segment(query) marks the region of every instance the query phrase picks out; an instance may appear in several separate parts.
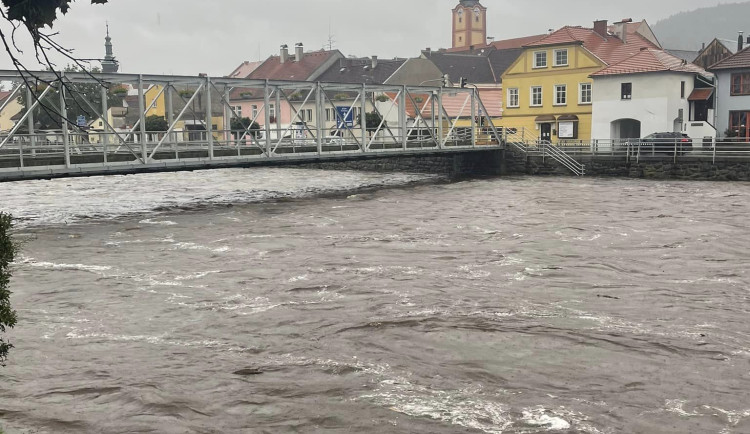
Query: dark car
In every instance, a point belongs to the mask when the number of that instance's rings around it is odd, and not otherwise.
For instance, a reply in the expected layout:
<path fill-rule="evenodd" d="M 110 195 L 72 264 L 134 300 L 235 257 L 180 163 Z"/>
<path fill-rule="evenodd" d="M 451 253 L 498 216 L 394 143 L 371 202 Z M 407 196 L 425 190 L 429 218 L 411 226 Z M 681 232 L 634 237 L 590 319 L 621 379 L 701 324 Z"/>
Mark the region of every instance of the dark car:
<path fill-rule="evenodd" d="M 692 140 L 687 134 L 676 132 L 657 132 L 644 137 L 641 141 L 641 152 L 661 153 L 674 154 L 675 152 L 680 156 L 692 151 Z"/>

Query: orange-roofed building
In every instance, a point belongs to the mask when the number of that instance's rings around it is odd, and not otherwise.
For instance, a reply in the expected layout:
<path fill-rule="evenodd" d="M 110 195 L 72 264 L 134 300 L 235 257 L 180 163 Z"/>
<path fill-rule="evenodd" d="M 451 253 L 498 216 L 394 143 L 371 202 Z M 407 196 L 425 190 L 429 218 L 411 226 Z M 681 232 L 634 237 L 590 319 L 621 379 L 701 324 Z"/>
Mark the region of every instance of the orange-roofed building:
<path fill-rule="evenodd" d="M 653 49 L 644 49 L 630 57 L 592 74 L 595 92 L 593 99 L 593 136 L 597 139 L 611 139 L 613 143 L 623 140 L 643 137 L 652 133 L 684 133 L 695 139 L 714 138 L 717 130 L 710 124 L 713 118 L 713 75 L 702 68 L 664 51 Z M 694 146 L 699 146 L 701 140 L 693 140 Z"/>
<path fill-rule="evenodd" d="M 502 75 L 505 98 L 502 126 L 525 131 L 527 138 L 535 137 L 552 142 L 567 141 L 589 141 L 592 137 L 592 106 L 594 90 L 591 74 L 628 58 L 644 49 L 661 49 L 659 42 L 645 21 L 634 23 L 630 20 L 624 20 L 609 27 L 606 21 L 595 21 L 593 28 L 566 26 L 540 39 L 525 45 L 523 53 Z"/>

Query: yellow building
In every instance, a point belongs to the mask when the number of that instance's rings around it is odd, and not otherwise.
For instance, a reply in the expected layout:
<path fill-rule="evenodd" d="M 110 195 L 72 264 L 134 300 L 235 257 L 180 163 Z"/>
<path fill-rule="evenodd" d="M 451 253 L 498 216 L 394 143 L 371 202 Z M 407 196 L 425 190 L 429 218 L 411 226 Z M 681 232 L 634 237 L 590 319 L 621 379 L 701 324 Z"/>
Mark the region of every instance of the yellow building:
<path fill-rule="evenodd" d="M 0 91 L 0 106 L 5 106 L 0 115 L 0 131 L 10 131 L 15 125 L 14 117 L 24 110 L 23 106 L 18 101 L 18 97 L 14 97 L 8 101 L 12 94 L 11 92 Z"/>
<path fill-rule="evenodd" d="M 176 125 L 175 131 L 185 132 L 186 136 L 185 140 L 191 140 L 187 135 L 197 136 L 189 131 L 196 132 L 200 130 L 205 131 L 206 105 L 205 94 L 200 94 L 195 98 Z M 163 86 L 159 85 L 152 85 L 144 93 L 146 112 L 146 117 L 155 115 L 166 118 L 166 91 L 162 92 Z M 216 95 L 212 95 L 212 127 L 214 137 L 218 139 L 225 128 L 225 111 L 223 106 Z M 178 116 L 192 96 L 195 89 L 182 88 L 172 89 L 172 111 L 174 118 Z"/>
<path fill-rule="evenodd" d="M 613 63 L 620 61 L 638 52 L 643 48 L 661 48 L 646 22 L 634 23 L 628 20 L 608 26 L 606 21 L 594 22 L 594 28 L 587 28 L 566 26 L 538 41 L 525 46 L 522 55 L 502 74 L 505 93 L 503 119 L 500 123 L 503 127 L 525 132 L 525 138 L 535 138 L 555 143 L 585 141 L 591 140 L 593 82 L 590 75 Z"/>

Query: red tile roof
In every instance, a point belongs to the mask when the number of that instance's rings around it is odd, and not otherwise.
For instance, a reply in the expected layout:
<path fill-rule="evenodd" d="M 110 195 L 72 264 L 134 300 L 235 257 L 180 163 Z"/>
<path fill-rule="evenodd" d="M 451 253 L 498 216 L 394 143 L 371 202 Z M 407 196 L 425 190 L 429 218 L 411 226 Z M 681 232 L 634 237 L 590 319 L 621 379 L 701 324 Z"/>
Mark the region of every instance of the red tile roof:
<path fill-rule="evenodd" d="M 747 47 L 733 55 L 725 59 L 720 61 L 709 68 L 711 70 L 736 69 L 743 69 L 750 68 L 750 44 Z"/>
<path fill-rule="evenodd" d="M 281 64 L 279 56 L 273 56 L 269 58 L 248 75 L 247 78 L 254 79 L 286 80 L 297 81 L 305 81 L 323 65 L 328 60 L 337 55 L 343 57 L 337 49 L 332 51 L 321 51 L 305 53 L 303 59 L 299 62 L 295 61 L 293 54 L 285 63 Z"/>
<path fill-rule="evenodd" d="M 711 75 L 702 68 L 696 65 L 687 62 L 662 50 L 652 49 L 644 49 L 636 54 L 624 60 L 609 66 L 591 75 L 596 76 L 618 75 L 653 72 L 664 72 L 669 71 L 696 74 L 707 76 Z"/>
<path fill-rule="evenodd" d="M 710 99 L 713 94 L 713 88 L 695 88 L 692 92 L 688 98 L 689 101 L 705 101 Z"/>
<path fill-rule="evenodd" d="M 6 91 L 0 91 L 0 103 L 3 103 L 5 100 L 11 93 L 12 92 Z"/>
<path fill-rule="evenodd" d="M 536 42 L 526 45 L 526 47 L 539 47 L 561 45 L 580 44 L 606 64 L 613 64 L 621 61 L 637 53 L 643 48 L 660 48 L 633 30 L 638 29 L 636 25 L 627 25 L 627 32 L 628 36 L 625 43 L 620 39 L 613 35 L 602 36 L 590 28 L 566 26 L 556 31 Z"/>
<path fill-rule="evenodd" d="M 227 76 L 233 78 L 245 78 L 251 73 L 259 66 L 263 63 L 261 61 L 253 62 L 245 61 L 240 65 L 231 73 Z"/>
<path fill-rule="evenodd" d="M 536 35 L 514 38 L 496 41 L 485 45 L 480 45 L 474 46 L 473 52 L 478 52 L 484 49 L 493 48 L 497 50 L 502 50 L 516 48 L 520 48 L 526 45 L 537 41 L 548 35 L 546 34 L 539 34 L 541 35 Z M 459 52 L 472 52 L 471 47 L 456 47 L 458 48 L 442 49 L 437 52 L 461 53 Z"/>
<path fill-rule="evenodd" d="M 546 34 L 542 34 L 538 35 L 535 35 L 492 42 L 490 45 L 496 49 L 500 50 L 507 49 L 516 48 L 520 48 L 538 41 L 546 37 Z"/>
<path fill-rule="evenodd" d="M 443 107 L 448 116 L 452 117 L 471 118 L 471 94 L 464 92 L 456 92 L 455 95 L 451 95 L 450 88 L 447 88 L 442 97 Z M 503 92 L 501 88 L 480 88 L 478 91 L 481 99 L 490 117 L 502 117 L 502 106 Z M 429 98 L 429 94 L 423 94 L 411 93 L 414 103 L 408 97 L 406 100 L 406 111 L 408 116 L 413 119 L 416 118 L 417 112 L 415 105 L 417 98 L 421 98 L 421 102 L 416 103 L 423 118 L 431 118 L 432 114 L 432 103 Z M 390 92 L 385 92 L 391 99 L 395 99 L 395 94 Z"/>

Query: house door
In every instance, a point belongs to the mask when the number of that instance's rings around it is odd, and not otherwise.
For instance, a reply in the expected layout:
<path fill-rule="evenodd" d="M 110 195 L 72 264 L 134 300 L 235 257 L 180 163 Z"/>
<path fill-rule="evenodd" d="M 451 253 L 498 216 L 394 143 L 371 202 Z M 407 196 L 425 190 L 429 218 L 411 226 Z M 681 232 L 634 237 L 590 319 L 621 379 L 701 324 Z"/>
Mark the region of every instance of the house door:
<path fill-rule="evenodd" d="M 551 134 L 552 124 L 548 123 L 544 123 L 540 124 L 540 140 L 545 141 L 551 142 Z"/>

